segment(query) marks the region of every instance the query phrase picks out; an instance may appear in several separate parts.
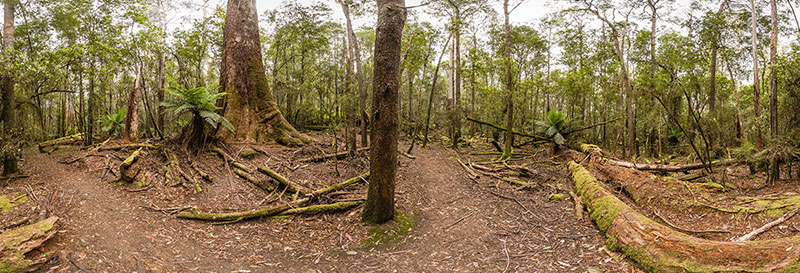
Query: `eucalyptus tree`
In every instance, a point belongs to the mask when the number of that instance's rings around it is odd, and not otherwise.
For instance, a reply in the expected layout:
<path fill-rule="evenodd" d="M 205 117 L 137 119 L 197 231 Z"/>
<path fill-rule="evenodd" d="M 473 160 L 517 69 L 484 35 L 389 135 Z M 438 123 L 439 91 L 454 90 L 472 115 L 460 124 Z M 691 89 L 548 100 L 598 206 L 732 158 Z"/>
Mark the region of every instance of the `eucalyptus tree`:
<path fill-rule="evenodd" d="M 0 119 L 3 123 L 3 132 L 6 143 L 12 143 L 18 136 L 18 129 L 16 124 L 15 85 L 15 80 L 12 67 L 14 66 L 14 50 L 15 10 L 16 0 L 4 0 L 4 24 L 2 46 L 5 70 L 0 81 L 0 87 L 2 95 L 2 114 Z M 17 164 L 18 160 L 18 149 L 12 145 L 4 145 L 2 153 L 3 159 L 3 176 L 14 174 L 19 171 Z"/>
<path fill-rule="evenodd" d="M 367 120 L 366 99 L 367 95 L 366 86 L 366 81 L 364 76 L 361 53 L 360 46 L 353 29 L 351 17 L 351 7 L 360 6 L 359 3 L 349 0 L 336 0 L 342 8 L 346 22 L 346 28 L 349 54 L 351 54 L 351 59 L 355 60 L 355 73 L 357 81 L 359 107 L 361 128 L 361 146 L 368 146 L 367 131 Z M 355 145 L 352 145 L 351 152 L 355 152 Z M 354 133 L 352 137 L 356 137 Z"/>
<path fill-rule="evenodd" d="M 758 52 L 758 43 L 757 8 L 755 0 L 750 0 L 751 18 L 751 38 L 753 69 L 753 97 L 755 136 L 756 149 L 759 151 L 763 148 L 763 142 L 759 120 L 761 112 L 759 99 L 760 95 L 759 72 L 758 61 L 759 57 Z"/>

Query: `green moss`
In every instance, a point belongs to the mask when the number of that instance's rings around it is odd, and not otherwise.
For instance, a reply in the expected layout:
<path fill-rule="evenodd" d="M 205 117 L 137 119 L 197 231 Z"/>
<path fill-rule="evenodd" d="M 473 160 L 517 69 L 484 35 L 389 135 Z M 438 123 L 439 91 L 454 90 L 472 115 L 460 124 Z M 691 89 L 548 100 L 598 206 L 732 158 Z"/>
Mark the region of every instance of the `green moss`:
<path fill-rule="evenodd" d="M 370 225 L 368 231 L 368 236 L 361 243 L 362 247 L 366 248 L 370 248 L 387 244 L 387 243 L 395 241 L 412 230 L 416 225 L 415 215 L 396 210 L 392 222 L 379 225 Z"/>
<path fill-rule="evenodd" d="M 565 200 L 565 195 L 561 194 L 550 194 L 548 198 L 549 201 L 555 202 L 559 202 Z"/>
<path fill-rule="evenodd" d="M 12 199 L 7 196 L 0 196 L 0 213 L 9 211 L 10 210 L 14 208 L 14 207 L 27 201 L 27 197 L 26 193 Z"/>
<path fill-rule="evenodd" d="M 245 149 L 240 153 L 240 157 L 247 159 L 253 159 L 258 153 L 258 152 L 252 149 L 248 148 L 246 149 Z"/>

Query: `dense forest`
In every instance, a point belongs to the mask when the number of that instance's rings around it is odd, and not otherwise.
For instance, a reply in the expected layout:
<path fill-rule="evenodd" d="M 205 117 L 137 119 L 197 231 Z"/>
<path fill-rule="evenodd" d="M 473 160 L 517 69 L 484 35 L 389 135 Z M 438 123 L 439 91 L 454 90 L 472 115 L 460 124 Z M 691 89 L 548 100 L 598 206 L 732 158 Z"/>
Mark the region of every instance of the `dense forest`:
<path fill-rule="evenodd" d="M 794 8 L 800 1 L 686 0 L 559 0 L 539 1 L 511 0 L 285 0 L 260 10 L 263 0 L 154 0 L 4 0 L 0 84 L 0 243 L 0 273 L 33 270 L 62 272 L 99 270 L 148 272 L 195 271 L 381 271 L 616 272 L 796 272 L 800 266 L 800 217 L 793 219 L 800 207 L 800 42 L 800 25 Z"/>

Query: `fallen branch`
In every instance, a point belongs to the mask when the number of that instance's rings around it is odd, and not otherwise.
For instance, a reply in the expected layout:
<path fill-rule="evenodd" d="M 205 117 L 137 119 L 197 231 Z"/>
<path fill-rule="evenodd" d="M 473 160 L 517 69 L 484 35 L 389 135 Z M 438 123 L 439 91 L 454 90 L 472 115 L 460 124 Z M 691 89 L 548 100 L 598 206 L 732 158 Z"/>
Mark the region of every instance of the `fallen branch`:
<path fill-rule="evenodd" d="M 39 151 L 43 153 L 46 152 L 45 148 L 61 145 L 70 144 L 76 144 L 84 141 L 84 134 L 80 133 L 55 139 L 38 143 L 38 147 Z M 50 150 L 51 152 L 55 150 Z"/>
<path fill-rule="evenodd" d="M 301 214 L 313 214 L 325 212 L 334 211 L 346 210 L 359 205 L 363 203 L 363 198 L 362 200 L 354 201 L 339 202 L 330 204 L 316 205 L 308 206 L 286 210 L 278 214 L 278 216 L 290 215 Z"/>
<path fill-rule="evenodd" d="M 768 223 L 761 227 L 753 231 L 734 240 L 736 242 L 748 241 L 753 237 L 758 235 L 781 223 L 782 223 L 796 215 L 799 210 L 796 208 L 777 219 Z"/>
<path fill-rule="evenodd" d="M 586 130 L 590 129 L 595 127 L 604 125 L 608 123 L 614 122 L 621 119 L 621 117 L 619 117 L 614 119 L 606 121 L 591 125 L 576 129 L 568 131 L 564 133 L 565 136 L 570 134 Z"/>
<path fill-rule="evenodd" d="M 532 182 L 528 183 L 510 178 L 511 177 L 502 177 L 501 179 L 502 181 L 510 183 L 510 184 L 518 186 L 517 189 L 518 190 L 526 189 L 531 190 L 538 190 L 538 187 L 537 187 L 531 184 L 537 184 Z"/>
<path fill-rule="evenodd" d="M 635 163 L 631 162 L 608 159 L 608 163 L 617 166 L 636 169 L 642 171 L 653 171 L 674 172 L 689 171 L 689 170 L 704 169 L 704 163 L 694 163 L 683 165 L 674 165 L 652 164 Z M 709 167 L 716 167 L 732 165 L 742 162 L 741 160 L 735 159 L 724 159 L 722 160 L 716 160 L 709 163 Z M 597 146 L 588 144 L 581 144 L 581 151 L 602 156 L 602 151 Z"/>
<path fill-rule="evenodd" d="M 466 170 L 467 174 L 470 179 L 475 180 L 479 178 L 480 176 L 474 171 L 466 165 L 459 159 L 457 159 L 458 163 Z"/>
<path fill-rule="evenodd" d="M 491 123 L 478 120 L 471 117 L 466 117 L 467 120 L 480 124 L 489 126 L 498 130 L 502 131 L 506 131 L 506 129 L 505 128 Z M 541 140 L 549 140 L 548 138 L 540 136 L 524 133 L 513 131 L 512 132 L 513 134 L 521 136 L 529 137 Z"/>
<path fill-rule="evenodd" d="M 339 160 L 344 158 L 349 155 L 349 151 L 343 151 L 345 152 L 341 152 L 333 154 L 323 154 L 323 155 L 306 158 L 300 159 L 296 161 L 298 162 L 319 162 L 324 161 L 335 158 L 335 159 Z M 371 148 L 367 147 L 357 148 L 356 152 L 360 152 L 369 150 Z"/>
<path fill-rule="evenodd" d="M 259 166 L 257 169 L 258 171 L 267 175 L 290 192 L 294 193 L 298 193 L 302 195 L 309 193 L 311 190 L 304 186 L 294 183 L 290 181 L 286 178 L 279 174 L 273 171 L 265 166 Z"/>
<path fill-rule="evenodd" d="M 292 202 L 268 208 L 247 211 L 223 213 L 208 213 L 200 212 L 195 209 L 181 212 L 176 216 L 181 219 L 228 222 L 234 221 L 236 222 L 249 219 L 277 215 L 285 211 L 303 206 L 322 195 L 347 188 L 364 180 L 369 176 L 369 171 L 361 176 L 355 177 L 341 183 L 320 189 L 306 195 L 306 197 Z"/>
<path fill-rule="evenodd" d="M 18 179 L 27 178 L 31 176 L 29 175 L 23 175 L 15 174 L 17 175 L 0 176 L 0 180 L 7 180 Z"/>

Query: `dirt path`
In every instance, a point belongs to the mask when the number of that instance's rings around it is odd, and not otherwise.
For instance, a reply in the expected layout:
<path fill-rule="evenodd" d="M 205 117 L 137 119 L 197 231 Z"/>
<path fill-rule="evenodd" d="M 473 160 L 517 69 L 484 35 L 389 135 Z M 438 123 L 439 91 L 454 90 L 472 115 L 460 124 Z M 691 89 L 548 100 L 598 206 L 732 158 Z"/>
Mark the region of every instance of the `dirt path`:
<path fill-rule="evenodd" d="M 96 272 L 137 271 L 137 260 L 150 272 L 392 272 L 442 272 L 583 272 L 594 269 L 617 272 L 628 272 L 626 262 L 618 263 L 603 250 L 603 241 L 598 231 L 586 221 L 574 218 L 571 202 L 547 202 L 548 190 L 537 192 L 519 191 L 495 179 L 483 177 L 476 181 L 470 180 L 454 158 L 460 155 L 448 150 L 433 148 L 415 150 L 416 160 L 402 158 L 398 184 L 397 205 L 400 210 L 413 214 L 414 224 L 408 234 L 399 236 L 397 240 L 370 246 L 364 244 L 368 228 L 359 222 L 358 210 L 340 214 L 293 218 L 289 220 L 258 220 L 222 226 L 182 220 L 143 208 L 160 204 L 195 204 L 202 206 L 203 198 L 190 196 L 180 200 L 156 193 L 128 192 L 100 180 L 104 170 L 95 166 L 106 158 L 92 158 L 93 164 L 78 162 L 67 166 L 57 162 L 76 156 L 79 152 L 48 155 L 28 153 L 22 168 L 35 176 L 1 190 L 20 192 L 31 186 L 43 192 L 56 192 L 62 218 L 60 233 L 54 242 L 62 253 L 50 272 L 73 272 L 77 269 L 65 258 L 68 254 L 72 259 Z M 566 183 L 565 176 L 556 180 Z"/>

